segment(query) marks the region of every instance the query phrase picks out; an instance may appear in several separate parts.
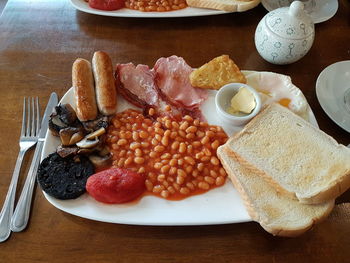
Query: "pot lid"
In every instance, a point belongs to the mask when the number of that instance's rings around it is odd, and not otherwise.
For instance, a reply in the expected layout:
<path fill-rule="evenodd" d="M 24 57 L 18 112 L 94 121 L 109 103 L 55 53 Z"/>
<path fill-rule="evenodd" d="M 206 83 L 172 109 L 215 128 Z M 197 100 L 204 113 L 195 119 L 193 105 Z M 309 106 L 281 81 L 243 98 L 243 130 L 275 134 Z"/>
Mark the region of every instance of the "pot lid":
<path fill-rule="evenodd" d="M 284 38 L 291 39 L 303 39 L 314 33 L 314 24 L 309 16 L 304 9 L 304 4 L 299 1 L 294 1 L 289 7 L 285 7 L 276 9 L 272 11 L 267 14 L 265 19 L 267 27 L 273 32 L 278 35 Z"/>

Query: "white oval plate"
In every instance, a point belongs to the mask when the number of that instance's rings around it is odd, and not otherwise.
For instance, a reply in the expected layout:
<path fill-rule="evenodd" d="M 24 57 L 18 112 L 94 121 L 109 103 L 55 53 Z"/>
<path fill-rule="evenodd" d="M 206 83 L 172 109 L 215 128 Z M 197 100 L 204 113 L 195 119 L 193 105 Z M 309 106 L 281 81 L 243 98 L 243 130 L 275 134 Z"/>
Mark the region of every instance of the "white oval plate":
<path fill-rule="evenodd" d="M 330 65 L 323 70 L 318 77 L 316 83 L 316 94 L 319 102 L 321 106 L 326 113 L 335 123 L 348 132 L 350 132 L 350 60 L 335 63 Z M 345 98 L 344 96 L 346 91 L 348 91 L 348 109 L 345 103 Z"/>
<path fill-rule="evenodd" d="M 88 3 L 83 0 L 71 0 L 71 4 L 77 9 L 87 13 L 105 16 L 122 17 L 145 18 L 154 18 L 177 17 L 183 17 L 202 16 L 217 15 L 221 14 L 230 13 L 230 12 L 215 10 L 196 8 L 187 7 L 187 8 L 176 11 L 164 12 L 143 12 L 135 10 L 124 8 L 119 10 L 113 11 L 106 11 L 95 9 L 89 7 Z"/>
<path fill-rule="evenodd" d="M 228 179 L 224 186 L 211 190 L 204 194 L 190 197 L 180 201 L 170 201 L 153 196 L 146 196 L 137 202 L 116 205 L 104 204 L 96 201 L 87 194 L 72 200 L 58 200 L 44 193 L 47 200 L 53 205 L 59 209 L 66 212 L 80 217 L 105 222 L 125 224 L 144 225 L 203 225 L 235 223 L 251 221 L 249 216 L 238 193 L 234 188 Z M 202 111 L 209 123 L 222 126 L 229 135 L 242 129 L 242 127 L 228 127 L 218 120 L 214 103 L 216 91 L 210 91 L 208 98 L 202 107 Z M 55 137 L 48 131 L 46 137 L 42 155 L 42 159 L 54 151 L 59 144 L 59 139 Z M 75 108 L 74 96 L 71 88 L 63 97 L 60 102 L 63 103 L 69 103 Z M 122 111 L 128 108 L 137 108 L 131 105 L 118 95 L 118 111 Z M 260 80 L 269 78 L 261 78 L 256 72 L 250 71 L 243 71 L 247 75 L 254 73 L 254 82 L 262 84 Z M 312 111 L 308 107 L 308 113 L 309 121 L 317 127 L 317 122 Z M 267 72 L 261 72 L 260 74 L 273 77 L 286 76 Z"/>
<path fill-rule="evenodd" d="M 83 0 L 70 0 L 71 4 L 77 9 L 87 13 L 105 16 L 122 17 L 147 18 L 156 18 L 185 17 L 206 16 L 223 14 L 232 13 L 232 12 L 223 11 L 210 9 L 188 7 L 180 10 L 167 12 L 143 12 L 135 10 L 124 8 L 119 10 L 113 11 L 106 11 L 95 9 L 89 7 L 88 3 Z M 248 10 L 253 8 L 258 5 L 261 1 L 253 0 L 249 2 L 243 2 L 236 7 L 240 10 L 240 12 Z"/>
<path fill-rule="evenodd" d="M 312 11 L 309 13 L 312 19 L 315 24 L 327 21 L 335 15 L 338 9 L 338 1 L 336 0 L 315 0 L 315 4 L 316 4 Z M 289 6 L 284 3 L 287 1 L 273 0 L 262 0 L 261 2 L 265 9 L 269 11 L 271 11 L 278 8 L 287 6 Z"/>

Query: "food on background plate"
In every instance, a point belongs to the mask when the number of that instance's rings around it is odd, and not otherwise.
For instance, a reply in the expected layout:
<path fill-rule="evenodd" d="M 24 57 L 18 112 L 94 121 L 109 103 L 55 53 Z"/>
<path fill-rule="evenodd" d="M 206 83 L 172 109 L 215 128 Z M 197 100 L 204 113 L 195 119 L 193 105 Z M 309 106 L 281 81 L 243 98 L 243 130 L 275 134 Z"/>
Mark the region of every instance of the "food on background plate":
<path fill-rule="evenodd" d="M 141 174 L 132 171 L 128 169 L 112 168 L 100 172 L 93 175 L 88 178 L 86 186 L 87 192 L 95 199 L 100 202 L 111 204 L 116 204 L 128 202 L 133 200 L 140 196 L 145 190 L 145 176 Z"/>
<path fill-rule="evenodd" d="M 90 7 L 96 9 L 102 10 L 109 11 L 117 10 L 122 8 L 125 7 L 125 0 L 86 0 L 84 1 L 88 2 Z"/>
<path fill-rule="evenodd" d="M 76 112 L 77 116 L 80 121 L 87 121 L 96 119 L 98 112 L 96 101 L 94 82 L 93 74 L 90 62 L 81 58 L 77 58 L 73 64 L 72 71 L 72 85 L 74 89 L 74 92 L 76 100 Z"/>
<path fill-rule="evenodd" d="M 350 186 L 350 149 L 337 143 L 333 138 L 313 126 L 308 122 L 296 115 L 286 108 L 274 103 L 268 106 L 262 111 L 238 133 L 233 136 L 225 145 L 234 151 L 236 157 L 240 162 L 244 161 L 256 168 L 256 172 L 275 188 L 279 192 L 291 198 L 296 199 L 303 203 L 310 204 L 316 204 L 325 202 L 334 199 L 347 190 Z"/>
<path fill-rule="evenodd" d="M 126 168 L 146 175 L 146 187 L 149 192 L 161 197 L 171 200 L 178 200 L 196 194 L 203 193 L 213 188 L 225 184 L 226 174 L 219 161 L 216 154 L 216 148 L 226 142 L 227 136 L 221 127 L 202 122 L 187 115 L 178 120 L 167 117 L 158 117 L 155 121 L 144 116 L 141 112 L 129 109 L 115 115 L 109 128 L 107 141 L 113 157 L 113 167 Z M 150 117 L 155 114 L 155 110 L 151 108 L 149 113 Z"/>
<path fill-rule="evenodd" d="M 246 79 L 244 75 L 237 66 L 231 58 L 227 55 L 222 55 L 213 59 L 207 63 L 196 69 L 190 74 L 190 84 L 194 87 L 205 89 L 213 89 L 218 90 L 223 86 L 230 83 L 246 83 Z"/>
<path fill-rule="evenodd" d="M 188 6 L 192 7 L 203 8 L 214 9 L 232 12 L 242 12 L 250 9 L 255 7 L 256 6 L 260 3 L 260 0 L 186 0 Z"/>
<path fill-rule="evenodd" d="M 218 148 L 218 155 L 234 186 L 239 192 L 249 214 L 253 220 L 259 223 L 265 230 L 274 235 L 290 237 L 300 235 L 309 229 L 315 224 L 326 218 L 331 211 L 334 205 L 334 199 L 327 202 L 315 205 L 302 204 L 297 200 L 289 198 L 288 196 L 280 193 L 262 178 L 256 168 L 247 165 L 236 157 L 235 153 L 231 148 L 229 143 Z"/>
<path fill-rule="evenodd" d="M 203 8 L 220 10 L 232 12 L 241 12 L 246 11 L 255 7 L 260 3 L 260 0 L 163 0 L 159 1 L 151 0 L 83 0 L 88 3 L 91 8 L 107 11 L 111 11 L 118 10 L 125 7 L 126 8 L 136 10 L 143 12 L 164 12 L 180 10 L 188 7 L 186 6 Z"/>
<path fill-rule="evenodd" d="M 148 0 L 83 0 L 87 2 L 91 8 L 109 11 L 117 10 L 125 7 L 129 9 L 137 10 L 143 12 L 163 12 L 179 10 L 187 7 L 186 0 L 164 0 L 160 1 Z"/>
<path fill-rule="evenodd" d="M 150 0 L 126 0 L 124 5 L 128 8 L 144 12 L 161 12 L 174 11 L 182 9 L 187 7 L 186 0 L 162 0 L 158 1 Z"/>
<path fill-rule="evenodd" d="M 249 114 L 253 111 L 256 106 L 256 102 L 254 96 L 254 94 L 246 88 L 245 87 L 241 87 L 235 95 L 231 99 L 229 107 L 227 108 L 227 112 L 233 115 L 237 115 L 241 116 L 244 115 Z"/>
<path fill-rule="evenodd" d="M 56 153 L 52 153 L 42 161 L 38 169 L 37 178 L 39 184 L 44 192 L 58 199 L 62 199 L 63 200 L 76 198 L 85 193 L 86 188 L 85 187 L 87 178 L 94 173 L 94 167 L 87 157 L 75 155 L 63 158 Z"/>
<path fill-rule="evenodd" d="M 114 77 L 113 67 L 111 59 L 104 51 L 98 51 L 94 53 L 92 60 L 92 66 L 95 83 L 96 99 L 98 109 L 100 113 L 106 116 L 111 115 L 116 113 L 117 109 L 117 94 Z"/>

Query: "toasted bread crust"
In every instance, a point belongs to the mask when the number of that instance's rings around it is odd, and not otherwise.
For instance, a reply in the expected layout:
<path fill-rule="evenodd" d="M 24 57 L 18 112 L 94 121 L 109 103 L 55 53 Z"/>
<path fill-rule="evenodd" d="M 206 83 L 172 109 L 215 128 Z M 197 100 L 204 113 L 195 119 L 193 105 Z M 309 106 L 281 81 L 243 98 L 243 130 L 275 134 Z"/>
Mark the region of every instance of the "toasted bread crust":
<path fill-rule="evenodd" d="M 226 3 L 218 1 L 208 0 L 186 0 L 187 4 L 192 7 L 204 8 L 220 10 L 229 12 L 233 12 L 237 11 L 237 5 L 235 5 L 231 3 Z"/>
<path fill-rule="evenodd" d="M 330 186 L 322 191 L 320 191 L 315 195 L 300 195 L 296 194 L 296 196 L 300 202 L 307 204 L 315 204 L 323 202 L 325 200 L 329 200 L 331 199 L 339 196 L 349 189 L 350 185 L 350 168 L 349 170 L 335 181 L 329 185 Z"/>
<path fill-rule="evenodd" d="M 279 192 L 286 194 L 291 198 L 297 198 L 301 203 L 312 204 L 322 203 L 331 199 L 334 199 L 347 190 L 350 186 L 350 160 L 350 149 L 338 144 L 334 139 L 283 107 L 277 104 L 273 104 L 263 109 L 253 120 L 247 124 L 243 130 L 236 134 L 227 143 L 234 147 L 240 162 L 248 162 L 259 171 L 260 176 L 264 177 L 267 182 Z M 272 116 L 269 112 L 279 112 L 283 115 L 283 119 L 290 119 L 291 123 L 295 123 L 297 129 L 292 127 L 294 124 L 283 128 L 286 133 L 281 133 L 276 138 L 276 132 L 271 134 L 270 126 L 265 124 L 271 121 Z M 287 171 L 292 172 L 292 175 L 288 174 L 288 178 L 295 178 L 294 182 L 300 182 L 300 186 L 296 184 L 291 187 L 290 183 L 281 177 L 277 180 L 276 173 L 272 172 L 271 158 L 278 163 L 281 169 Z M 249 141 L 262 141 L 266 144 L 271 145 L 270 152 L 260 146 L 256 149 L 255 145 L 250 150 L 255 149 L 254 156 L 248 155 L 246 143 L 249 137 Z M 282 147 L 286 148 L 286 151 L 296 158 L 292 165 L 289 155 L 278 155 L 273 151 Z M 300 164 L 304 162 L 302 173 L 294 167 Z M 269 160 L 266 164 L 262 164 L 257 158 Z M 332 158 L 325 157 L 325 155 L 342 157 L 342 159 Z M 290 149 L 285 147 L 286 140 L 290 141 L 289 145 Z M 319 150 L 317 153 L 313 148 L 317 146 Z M 316 137 L 318 141 L 309 142 Z M 317 173 L 322 172 L 322 177 Z M 277 119 L 272 120 L 276 124 Z M 317 186 L 311 186 L 318 182 Z M 250 160 L 245 158 L 255 158 Z M 306 138 L 301 140 L 300 137 Z"/>
<path fill-rule="evenodd" d="M 280 185 L 277 181 L 273 180 L 273 178 L 269 176 L 263 171 L 254 166 L 241 157 L 238 153 L 235 152 L 234 155 L 235 156 L 235 160 L 245 167 L 246 168 L 263 178 L 268 184 L 276 190 L 276 192 L 280 193 L 287 196 L 292 199 L 298 200 L 295 193 L 294 192 L 290 192 L 285 189 L 282 187 Z"/>
<path fill-rule="evenodd" d="M 312 226 L 326 218 L 332 210 L 334 206 L 334 200 L 328 202 L 320 205 L 308 205 L 299 203 L 297 200 L 290 199 L 282 194 L 277 193 L 270 185 L 263 180 L 260 180 L 258 188 L 263 190 L 261 191 L 254 191 L 254 186 L 246 182 L 245 186 L 243 182 L 245 180 L 241 177 L 261 177 L 254 172 L 257 170 L 252 170 L 240 163 L 236 155 L 227 145 L 219 146 L 217 153 L 219 158 L 229 177 L 243 200 L 248 213 L 252 219 L 260 224 L 265 230 L 274 235 L 289 237 L 294 237 L 303 233 L 312 227 Z M 271 204 L 272 210 L 266 211 L 264 215 L 259 213 L 259 200 L 262 196 L 265 198 L 271 196 Z M 288 216 L 292 219 L 281 220 L 273 211 L 284 211 L 284 205 L 287 205 L 293 208 Z M 289 222 L 297 221 L 299 217 L 298 216 L 300 211 L 304 211 L 304 209 L 310 210 L 308 214 L 299 219 L 303 221 L 299 224 L 294 224 Z M 247 189 L 254 192 L 249 193 L 248 193 Z M 238 169 L 233 169 L 233 167 L 238 167 Z M 305 216 L 308 219 L 305 221 Z M 242 166 L 242 170 L 239 169 Z"/>
<path fill-rule="evenodd" d="M 260 0 L 232 0 L 228 1 L 218 0 L 186 0 L 188 6 L 195 7 L 213 9 L 231 12 L 241 12 L 246 11 L 255 7 L 260 3 Z"/>
<path fill-rule="evenodd" d="M 200 88 L 209 89 L 213 89 L 218 90 L 224 85 L 230 83 L 246 83 L 246 79 L 243 73 L 239 69 L 232 59 L 230 59 L 228 55 L 223 55 L 213 59 L 199 68 L 193 71 L 190 75 L 190 81 L 192 86 Z"/>

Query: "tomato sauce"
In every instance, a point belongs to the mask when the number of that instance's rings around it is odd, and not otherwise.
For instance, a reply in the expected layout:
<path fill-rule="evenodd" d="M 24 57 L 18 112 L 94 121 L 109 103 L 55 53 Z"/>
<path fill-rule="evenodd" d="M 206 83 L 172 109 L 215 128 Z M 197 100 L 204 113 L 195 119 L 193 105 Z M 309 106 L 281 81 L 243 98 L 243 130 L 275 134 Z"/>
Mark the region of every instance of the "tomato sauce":
<path fill-rule="evenodd" d="M 178 121 L 167 117 L 159 117 L 154 121 L 143 116 L 141 112 L 133 110 L 128 110 L 116 115 L 112 120 L 107 135 L 107 143 L 112 153 L 113 167 L 125 168 L 146 175 L 145 185 L 148 192 L 169 200 L 179 200 L 191 196 L 204 193 L 209 190 L 224 184 L 227 176 L 216 154 L 217 147 L 226 142 L 227 136 L 221 127 L 213 126 L 195 119 L 187 115 Z"/>

